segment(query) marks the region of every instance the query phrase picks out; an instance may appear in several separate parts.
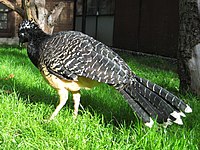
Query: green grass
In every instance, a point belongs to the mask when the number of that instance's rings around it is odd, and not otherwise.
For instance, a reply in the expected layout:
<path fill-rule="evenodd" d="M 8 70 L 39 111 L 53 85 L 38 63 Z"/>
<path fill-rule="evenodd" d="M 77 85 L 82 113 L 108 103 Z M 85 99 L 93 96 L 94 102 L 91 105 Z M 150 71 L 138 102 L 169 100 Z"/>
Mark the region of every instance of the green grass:
<path fill-rule="evenodd" d="M 166 88 L 183 99 L 193 107 L 193 113 L 184 118 L 184 126 L 173 125 L 165 129 L 156 124 L 150 129 L 144 126 L 135 116 L 122 97 L 113 89 L 104 84 L 90 91 L 83 90 L 81 100 L 84 110 L 80 110 L 77 120 L 74 120 L 72 116 L 73 108 L 73 103 L 70 96 L 68 103 L 60 112 L 58 116 L 52 122 L 46 123 L 43 121 L 48 118 L 54 110 L 57 103 L 58 97 L 55 91 L 45 82 L 36 68 L 31 63 L 26 54 L 25 50 L 20 51 L 16 48 L 6 47 L 0 48 L 0 149 L 7 150 L 43 149 L 48 150 L 64 149 L 75 150 L 100 150 L 104 149 L 125 150 L 129 149 L 160 150 L 195 150 L 199 148 L 200 144 L 200 103 L 199 99 L 191 94 L 183 95 L 179 94 L 178 90 L 179 84 L 178 76 L 175 72 L 176 68 L 176 64 L 156 58 L 133 56 L 121 53 L 122 56 L 136 73 L 140 76 L 148 79 Z"/>

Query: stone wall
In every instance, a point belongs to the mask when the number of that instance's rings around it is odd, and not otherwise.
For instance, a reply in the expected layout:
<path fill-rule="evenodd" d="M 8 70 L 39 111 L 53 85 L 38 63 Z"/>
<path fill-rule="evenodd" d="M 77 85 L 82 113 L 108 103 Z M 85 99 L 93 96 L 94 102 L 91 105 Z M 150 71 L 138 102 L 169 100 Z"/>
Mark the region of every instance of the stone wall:
<path fill-rule="evenodd" d="M 18 37 L 14 37 L 10 38 L 0 38 L 0 44 L 5 44 L 8 45 L 6 44 L 11 45 L 17 45 L 19 42 Z"/>

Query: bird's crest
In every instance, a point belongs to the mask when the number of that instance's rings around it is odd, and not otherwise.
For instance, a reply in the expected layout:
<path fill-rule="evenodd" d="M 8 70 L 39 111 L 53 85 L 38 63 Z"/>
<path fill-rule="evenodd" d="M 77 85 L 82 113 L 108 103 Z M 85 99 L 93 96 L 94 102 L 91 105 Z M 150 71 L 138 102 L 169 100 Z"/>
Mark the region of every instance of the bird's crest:
<path fill-rule="evenodd" d="M 20 25 L 19 30 L 28 29 L 35 29 L 39 28 L 38 25 L 35 24 L 35 22 L 31 20 L 32 21 L 28 20 L 24 20 Z"/>

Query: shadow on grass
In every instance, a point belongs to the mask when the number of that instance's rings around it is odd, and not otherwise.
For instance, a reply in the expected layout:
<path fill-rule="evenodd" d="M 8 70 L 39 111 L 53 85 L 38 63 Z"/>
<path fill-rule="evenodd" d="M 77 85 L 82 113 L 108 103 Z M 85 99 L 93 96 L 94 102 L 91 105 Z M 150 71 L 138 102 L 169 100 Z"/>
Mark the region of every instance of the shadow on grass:
<path fill-rule="evenodd" d="M 93 115 L 96 113 L 101 118 L 102 115 L 105 120 L 103 121 L 107 124 L 112 124 L 118 127 L 122 124 L 127 124 L 125 125 L 130 126 L 134 121 L 135 123 L 135 116 L 130 108 L 127 109 L 126 104 L 121 104 L 125 106 L 125 109 L 123 106 L 118 109 L 113 106 L 111 107 L 104 102 L 103 97 L 96 96 L 91 92 L 93 91 L 84 92 L 86 91 L 80 91 L 82 92 L 81 97 L 81 103 L 84 109 L 88 111 Z M 57 93 L 52 93 L 51 91 L 35 87 L 35 88 L 26 87 L 18 81 L 13 79 L 9 79 L 11 80 L 0 80 L 0 89 L 2 89 L 6 92 L 11 93 L 15 91 L 16 92 L 17 92 L 19 98 L 23 100 L 26 104 L 32 104 L 43 103 L 48 106 L 54 105 L 55 108 L 57 106 L 57 102 L 59 99 Z M 62 111 L 66 109 L 70 109 L 72 113 L 73 111 L 73 103 L 72 96 L 70 95 L 66 105 L 60 110 Z M 53 113 L 54 109 L 52 109 L 52 112 L 43 116 L 45 120 L 46 119 Z M 80 106 L 79 111 L 79 115 L 83 115 L 85 113 Z M 122 103 L 126 103 L 124 102 L 119 102 Z"/>
<path fill-rule="evenodd" d="M 104 96 L 101 96 L 101 94 L 97 95 L 98 94 L 93 93 L 93 91 L 89 91 L 85 92 L 83 91 L 84 94 L 82 94 L 81 103 L 83 105 L 84 109 L 89 110 L 89 111 L 93 116 L 95 112 L 96 113 L 100 116 L 103 116 L 104 118 L 104 122 L 107 124 L 112 124 L 118 127 L 121 125 L 124 125 L 129 126 L 132 124 L 136 123 L 138 120 L 136 121 L 137 118 L 135 116 L 132 110 L 128 105 L 123 98 L 118 98 L 123 96 L 116 92 L 118 91 L 113 90 L 110 94 L 114 96 L 110 98 L 110 100 L 111 102 L 108 101 L 109 99 L 105 100 Z M 84 113 L 84 111 L 81 112 Z M 108 87 L 111 88 L 113 87 Z"/>
<path fill-rule="evenodd" d="M 10 92 L 14 92 L 15 90 L 23 100 L 27 100 L 32 103 L 40 102 L 44 102 L 47 104 L 52 104 L 52 103 L 55 98 L 57 99 L 57 96 L 49 94 L 51 92 L 42 89 L 42 87 L 36 87 L 24 85 L 21 81 L 17 80 L 15 77 L 11 78 L 6 77 L 9 75 L 7 75 L 2 78 L 0 78 L 0 88 L 9 93 Z M 22 51 L 17 49 L 17 47 L 14 47 L 12 50 L 12 47 L 7 46 L 3 46 L 4 49 L 0 51 L 0 53 L 2 61 L 5 59 L 14 58 L 11 62 L 11 66 L 13 62 L 13 65 L 17 68 L 22 67 L 26 69 L 28 68 L 30 71 L 30 75 L 25 78 L 29 78 L 33 77 L 31 75 L 34 74 L 39 74 L 39 72 L 30 61 L 26 54 L 25 50 Z M 16 76 L 18 75 L 13 75 Z"/>
<path fill-rule="evenodd" d="M 49 92 L 41 89 L 42 88 L 32 87 L 27 87 L 20 83 L 21 82 L 15 79 L 11 79 L 7 80 L 1 79 L 0 82 L 0 89 L 1 89 L 6 93 L 11 94 L 9 93 L 15 92 L 17 93 L 19 97 L 27 103 L 34 103 L 43 102 L 47 104 L 52 104 L 54 99 L 56 99 L 58 98 L 54 95 L 49 94 L 46 92 Z"/>
<path fill-rule="evenodd" d="M 84 109 L 88 111 L 93 115 L 97 114 L 101 120 L 101 116 L 103 116 L 105 124 L 112 124 L 117 127 L 118 127 L 123 124 L 124 125 L 129 126 L 135 122 L 135 114 L 134 116 L 132 109 L 127 106 L 126 102 L 121 100 L 120 103 L 119 101 L 121 107 L 114 107 L 117 106 L 114 101 L 114 103 L 115 106 L 111 106 L 105 102 L 104 98 L 101 96 L 97 96 L 92 92 L 94 91 L 87 91 L 87 93 L 85 90 L 81 91 L 81 103 Z M 13 79 L 9 79 L 11 80 L 0 80 L 0 89 L 2 89 L 6 92 L 7 92 L 11 93 L 15 91 L 18 95 L 18 98 L 23 100 L 26 104 L 32 104 L 43 103 L 48 106 L 52 106 L 53 104 L 55 108 L 59 99 L 57 93 L 52 93 L 52 91 L 36 87 L 27 87 L 20 83 L 20 81 Z M 60 110 L 63 111 L 66 109 L 70 109 L 70 112 L 73 112 L 73 102 L 71 94 L 70 95 L 66 105 Z M 85 113 L 80 106 L 79 111 L 79 115 L 83 115 Z M 52 112 L 42 117 L 46 119 L 53 113 L 54 109 L 52 109 Z M 116 96 L 110 100 L 115 101 Z"/>

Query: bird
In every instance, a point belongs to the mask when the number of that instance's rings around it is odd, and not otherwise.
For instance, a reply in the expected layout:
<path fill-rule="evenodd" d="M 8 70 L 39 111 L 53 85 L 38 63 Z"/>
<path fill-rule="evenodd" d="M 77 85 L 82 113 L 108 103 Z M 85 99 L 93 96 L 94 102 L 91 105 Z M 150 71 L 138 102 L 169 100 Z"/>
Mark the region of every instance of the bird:
<path fill-rule="evenodd" d="M 183 124 L 182 117 L 186 117 L 185 113 L 191 113 L 192 111 L 191 107 L 176 96 L 160 86 L 136 75 L 122 58 L 111 48 L 99 41 L 88 35 L 78 31 L 61 31 L 50 35 L 44 32 L 39 26 L 39 25 L 32 20 L 23 20 L 19 26 L 18 31 L 19 43 L 27 43 L 27 54 L 32 63 L 37 67 L 44 78 L 57 92 L 59 96 L 59 103 L 50 117 L 49 120 L 53 120 L 65 104 L 68 98 L 68 94 L 72 92 L 72 96 L 74 103 L 73 117 L 77 118 L 81 97 L 80 90 L 84 89 L 88 90 L 102 83 L 105 83 L 114 88 L 121 94 L 123 95 L 124 99 L 129 105 L 133 111 L 142 121 L 147 127 L 151 128 L 155 121 L 159 123 L 167 126 L 175 123 L 181 125 Z"/>

